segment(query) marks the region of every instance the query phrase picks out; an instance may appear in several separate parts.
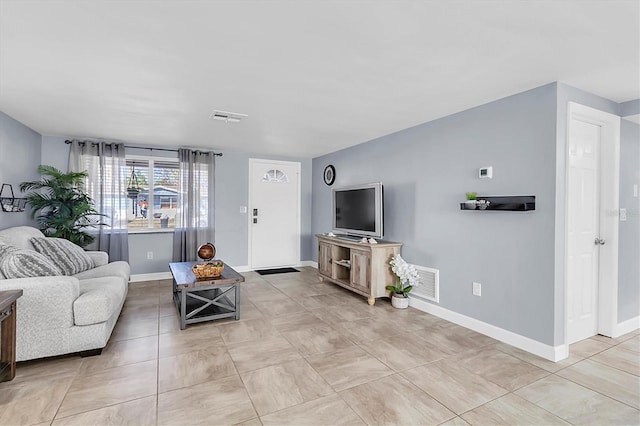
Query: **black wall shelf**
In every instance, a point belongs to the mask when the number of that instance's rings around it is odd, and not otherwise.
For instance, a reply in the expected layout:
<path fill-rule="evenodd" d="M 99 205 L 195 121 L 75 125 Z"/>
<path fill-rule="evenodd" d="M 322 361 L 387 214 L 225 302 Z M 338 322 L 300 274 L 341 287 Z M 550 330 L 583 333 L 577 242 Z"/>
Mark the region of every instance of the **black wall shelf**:
<path fill-rule="evenodd" d="M 3 212 L 24 212 L 26 205 L 26 198 L 16 198 L 14 195 L 13 189 L 11 184 L 2 184 L 0 191 L 0 204 Z M 8 190 L 4 191 L 6 187 Z"/>
<path fill-rule="evenodd" d="M 477 200 L 485 200 L 489 202 L 489 205 L 484 209 L 480 209 L 477 205 L 475 209 L 468 209 L 465 203 L 460 203 L 460 210 L 493 211 L 530 211 L 535 210 L 535 196 L 477 196 Z"/>

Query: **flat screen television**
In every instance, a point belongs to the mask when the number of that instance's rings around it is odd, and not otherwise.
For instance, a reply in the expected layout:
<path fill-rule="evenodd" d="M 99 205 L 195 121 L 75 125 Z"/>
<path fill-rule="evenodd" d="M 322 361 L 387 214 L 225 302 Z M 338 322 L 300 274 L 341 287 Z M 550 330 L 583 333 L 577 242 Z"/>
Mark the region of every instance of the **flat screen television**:
<path fill-rule="evenodd" d="M 383 237 L 383 208 L 384 204 L 383 195 L 383 184 L 379 182 L 332 189 L 332 198 L 333 226 L 334 232 L 342 233 L 355 236 L 381 238 Z"/>

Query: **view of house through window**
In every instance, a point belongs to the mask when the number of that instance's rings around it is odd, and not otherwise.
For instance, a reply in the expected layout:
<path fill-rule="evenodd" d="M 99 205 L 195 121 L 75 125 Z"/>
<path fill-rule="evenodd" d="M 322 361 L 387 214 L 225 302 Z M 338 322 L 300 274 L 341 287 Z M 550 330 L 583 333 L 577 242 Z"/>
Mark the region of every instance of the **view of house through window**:
<path fill-rule="evenodd" d="M 127 218 L 129 230 L 146 229 L 175 228 L 178 196 L 179 172 L 177 160 L 151 158 L 147 159 L 139 158 L 127 158 L 126 164 L 127 168 Z"/>

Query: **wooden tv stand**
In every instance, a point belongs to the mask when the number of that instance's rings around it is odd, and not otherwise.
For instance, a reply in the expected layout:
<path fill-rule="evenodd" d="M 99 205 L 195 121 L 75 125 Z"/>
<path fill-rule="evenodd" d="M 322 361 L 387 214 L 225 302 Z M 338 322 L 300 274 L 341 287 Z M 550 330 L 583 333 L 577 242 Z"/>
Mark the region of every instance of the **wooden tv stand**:
<path fill-rule="evenodd" d="M 373 306 L 376 298 L 389 296 L 389 292 L 384 288 L 388 285 L 394 284 L 397 279 L 390 269 L 389 262 L 394 254 L 400 254 L 401 243 L 390 242 L 379 240 L 377 244 L 362 243 L 338 237 L 331 237 L 321 234 L 317 234 L 318 242 L 318 272 L 321 280 L 327 280 L 368 298 L 368 303 Z"/>

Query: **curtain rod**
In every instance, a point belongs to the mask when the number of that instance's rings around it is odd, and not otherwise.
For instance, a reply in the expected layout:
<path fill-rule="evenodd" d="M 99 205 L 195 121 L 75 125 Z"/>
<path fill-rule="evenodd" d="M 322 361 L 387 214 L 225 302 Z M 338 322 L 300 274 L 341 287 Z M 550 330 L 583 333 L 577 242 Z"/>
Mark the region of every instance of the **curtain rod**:
<path fill-rule="evenodd" d="M 146 149 L 152 151 L 161 151 L 174 152 L 178 152 L 178 150 L 176 149 L 155 148 L 136 146 L 124 145 L 125 148 L 138 149 Z M 211 151 L 202 151 L 208 153 L 212 153 L 213 155 L 222 157 L 224 153 L 218 153 Z M 78 142 L 83 144 L 88 142 L 96 144 L 98 142 L 90 141 L 78 141 Z M 71 144 L 73 140 L 65 140 L 65 144 Z"/>

